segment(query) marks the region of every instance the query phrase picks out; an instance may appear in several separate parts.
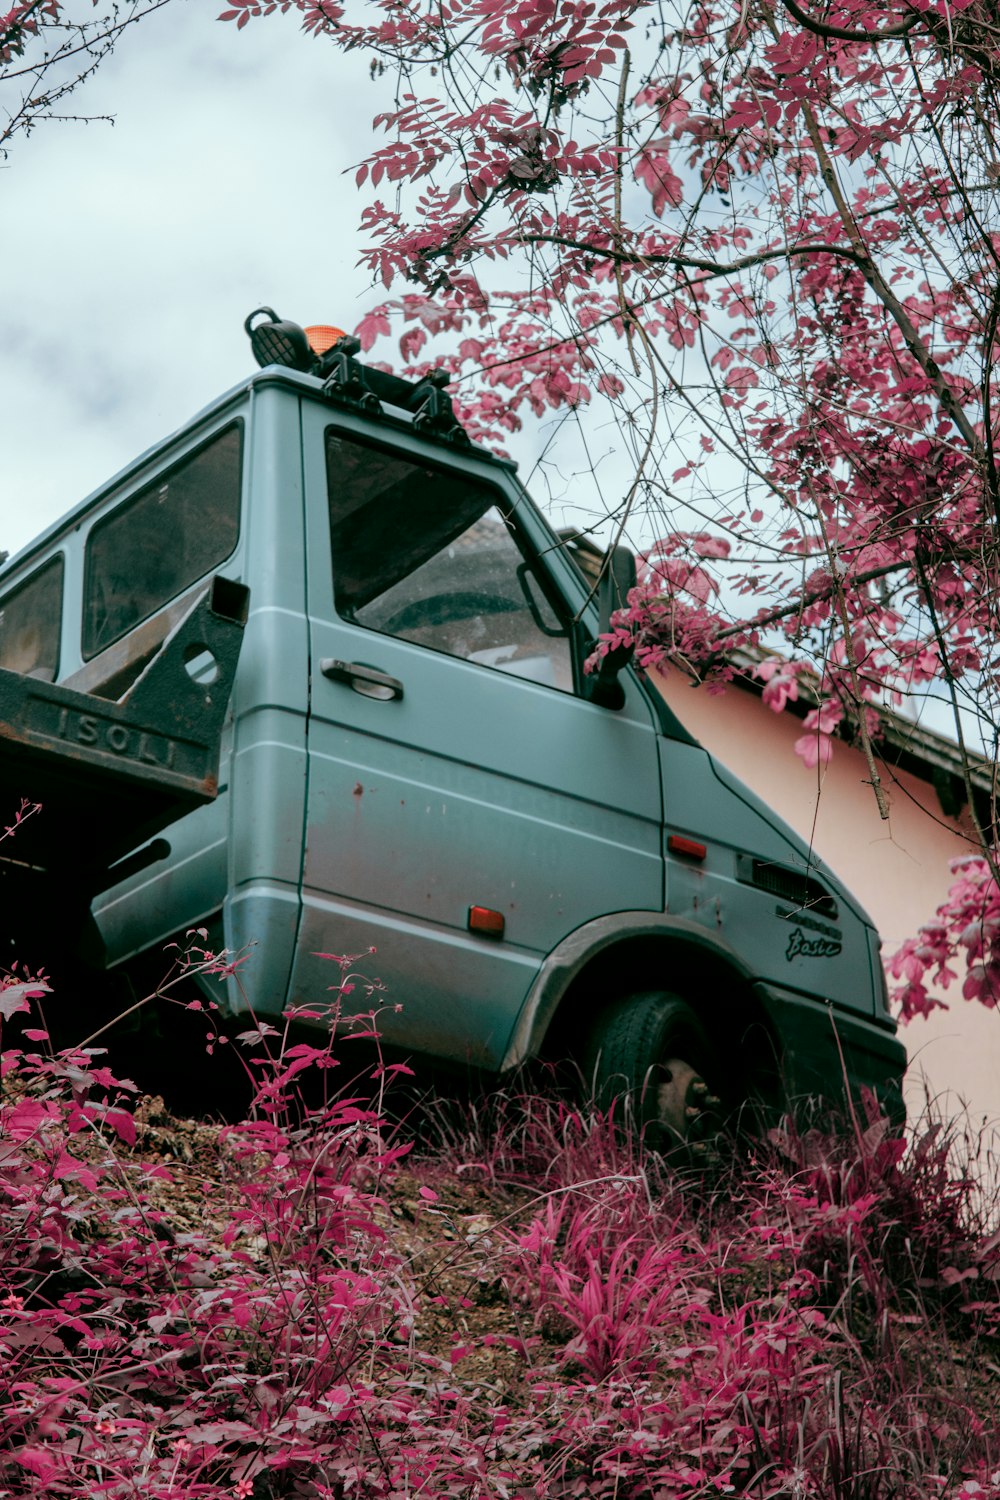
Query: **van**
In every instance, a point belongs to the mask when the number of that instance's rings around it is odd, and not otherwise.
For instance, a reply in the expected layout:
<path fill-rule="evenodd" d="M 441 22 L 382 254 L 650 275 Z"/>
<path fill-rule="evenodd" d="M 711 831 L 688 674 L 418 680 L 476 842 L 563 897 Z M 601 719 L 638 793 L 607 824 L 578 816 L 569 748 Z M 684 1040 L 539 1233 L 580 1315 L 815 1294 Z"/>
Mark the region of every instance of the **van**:
<path fill-rule="evenodd" d="M 121 974 L 190 929 L 207 928 L 210 946 L 249 956 L 225 985 L 227 1012 L 268 1018 L 330 1001 L 332 955 L 361 954 L 390 1001 L 379 1018 L 386 1046 L 456 1068 L 502 1076 L 535 1058 L 574 1059 L 604 1098 L 627 1093 L 653 1129 L 686 1137 L 712 1110 L 748 1100 L 872 1093 L 898 1121 L 905 1056 L 889 1012 L 877 932 L 856 899 L 777 815 L 701 747 L 621 650 L 590 674 L 583 665 L 635 572 L 623 548 L 608 563 L 597 591 L 572 542 L 554 532 L 505 462 L 466 439 L 439 377 L 411 384 L 362 365 L 349 338 L 315 354 L 305 332 L 263 308 L 246 320 L 260 368 L 80 504 L 6 565 L 0 577 L 0 674 L 16 706 L 0 710 L 6 802 L 38 798 L 53 829 L 37 854 L 18 836 L 0 846 L 8 893 L 26 860 L 86 910 L 91 958 Z M 23 695 L 52 694 L 51 725 L 66 710 L 63 734 L 25 746 Z M 177 781 L 179 745 L 200 731 L 206 755 L 186 791 Z"/>

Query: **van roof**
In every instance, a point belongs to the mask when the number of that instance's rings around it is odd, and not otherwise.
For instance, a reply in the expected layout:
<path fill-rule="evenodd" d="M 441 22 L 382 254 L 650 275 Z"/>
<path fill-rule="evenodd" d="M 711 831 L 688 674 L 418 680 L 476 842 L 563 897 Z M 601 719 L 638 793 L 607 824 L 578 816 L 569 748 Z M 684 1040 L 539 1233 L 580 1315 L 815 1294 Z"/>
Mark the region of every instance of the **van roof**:
<path fill-rule="evenodd" d="M 269 365 L 251 373 L 239 383 L 218 396 L 180 426 L 143 451 L 43 530 L 38 536 L 0 564 L 0 580 L 4 579 L 44 550 L 63 533 L 73 528 L 99 500 L 124 484 L 135 474 L 184 436 L 210 421 L 236 403 L 246 399 L 252 389 L 272 384 L 290 386 L 333 407 L 352 410 L 352 403 L 348 400 L 324 394 L 324 382 L 320 378 L 279 365 Z M 514 461 L 498 457 L 480 444 L 470 443 L 462 448 L 437 440 L 436 445 L 455 457 L 465 455 L 514 472 L 517 466 Z M 389 426 L 397 430 L 413 427 L 413 414 L 391 406 L 384 419 Z M 431 435 L 420 432 L 419 436 L 435 441 Z"/>

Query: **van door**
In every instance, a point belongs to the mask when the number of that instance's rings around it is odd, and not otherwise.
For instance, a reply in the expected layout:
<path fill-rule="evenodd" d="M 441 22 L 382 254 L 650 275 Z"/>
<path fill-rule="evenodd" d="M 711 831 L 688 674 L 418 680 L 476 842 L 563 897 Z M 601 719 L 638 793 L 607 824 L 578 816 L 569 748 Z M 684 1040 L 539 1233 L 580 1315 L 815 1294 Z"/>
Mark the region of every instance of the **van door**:
<path fill-rule="evenodd" d="M 82 553 L 71 551 L 82 594 L 78 644 L 81 666 L 62 684 L 114 700 L 127 691 L 216 571 L 235 581 L 243 576 L 245 549 L 241 512 L 245 472 L 245 414 L 241 411 L 213 432 L 194 427 L 181 441 L 141 471 L 131 491 L 113 489 L 94 515 L 73 527 L 74 539 L 83 538 Z M 110 966 L 161 944 L 220 910 L 226 893 L 229 810 L 228 784 L 232 726 L 229 714 L 222 731 L 219 793 L 213 801 L 169 825 L 169 855 L 119 880 L 95 900 L 94 911 Z M 190 668 L 197 681 L 197 662 Z"/>
<path fill-rule="evenodd" d="M 661 802 L 655 731 L 650 709 L 634 682 L 626 685 L 626 705 L 616 713 L 589 703 L 578 693 L 568 611 L 538 553 L 554 542 L 507 471 L 476 457 L 451 453 L 400 431 L 374 438 L 371 425 L 304 403 L 311 687 L 308 807 L 302 917 L 291 1000 L 315 1004 L 339 977 L 322 954 L 376 952 L 357 967 L 386 986 L 383 1034 L 408 1048 L 488 1067 L 498 1065 L 523 998 L 545 955 L 567 934 L 596 915 L 621 909 L 662 910 Z M 476 929 L 475 907 L 485 911 L 502 933 Z M 362 982 L 350 997 L 355 1011 L 372 1007 Z"/>

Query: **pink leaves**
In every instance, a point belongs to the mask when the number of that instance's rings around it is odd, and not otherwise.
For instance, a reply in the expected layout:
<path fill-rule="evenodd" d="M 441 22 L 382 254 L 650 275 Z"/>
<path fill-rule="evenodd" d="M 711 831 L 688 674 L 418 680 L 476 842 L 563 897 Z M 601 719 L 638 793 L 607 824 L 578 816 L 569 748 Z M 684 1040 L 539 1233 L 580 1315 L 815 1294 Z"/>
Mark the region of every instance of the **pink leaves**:
<path fill-rule="evenodd" d="M 650 565 L 659 586 L 669 595 L 688 594 L 697 604 L 704 605 L 718 592 L 718 585 L 707 571 L 681 558 L 660 555 L 652 557 Z"/>
<path fill-rule="evenodd" d="M 400 336 L 399 343 L 400 355 L 404 362 L 408 363 L 413 360 L 425 344 L 427 339 L 427 333 L 422 329 L 418 328 L 409 330 Z"/>
<path fill-rule="evenodd" d="M 45 1485 L 49 1484 L 57 1477 L 59 1470 L 44 1447 L 21 1447 L 16 1454 L 17 1461 L 22 1468 L 33 1474 Z"/>
<path fill-rule="evenodd" d="M 844 711 L 842 705 L 827 699 L 818 709 L 811 710 L 804 719 L 804 734 L 795 741 L 794 750 L 809 770 L 827 766 L 832 756 L 832 744 L 831 735 L 844 718 Z"/>
<path fill-rule="evenodd" d="M 514 0 L 514 4 L 504 4 L 499 0 L 479 0 L 474 8 L 485 22 L 481 34 L 481 45 L 486 55 L 503 57 L 513 76 L 535 90 L 548 84 L 570 98 L 589 81 L 600 77 L 606 68 L 616 63 L 626 43 L 624 33 L 631 27 L 631 13 L 638 8 L 634 0 L 606 0 L 603 5 L 581 4 L 576 0 Z"/>
<path fill-rule="evenodd" d="M 745 97 L 735 100 L 725 122 L 727 130 L 737 132 L 748 129 L 754 129 L 760 126 L 762 118 L 759 100 L 752 97 Z M 772 108 L 772 116 L 775 124 L 780 113 Z"/>
<path fill-rule="evenodd" d="M 760 378 L 757 372 L 748 366 L 733 366 L 725 372 L 725 384 L 727 389 L 741 395 L 745 395 L 752 389 L 760 385 Z"/>
<path fill-rule="evenodd" d="M 49 985 L 43 981 L 19 981 L 8 979 L 0 983 L 0 1017 L 10 1019 L 15 1013 L 31 1011 L 30 1001 L 50 993 Z"/>
<path fill-rule="evenodd" d="M 609 373 L 602 373 L 596 381 L 596 388 L 600 394 L 612 400 L 620 398 L 625 390 L 624 383 L 617 375 Z"/>
<path fill-rule="evenodd" d="M 218 17 L 220 21 L 236 21 L 238 30 L 244 28 L 251 19 L 267 16 L 277 11 L 285 14 L 291 7 L 293 0 L 234 0 L 231 8 L 220 13 Z M 343 9 L 330 0 L 323 0 L 322 20 L 324 24 L 334 24 L 343 13 Z"/>
<path fill-rule="evenodd" d="M 682 200 L 683 188 L 681 180 L 672 169 L 670 162 L 670 142 L 665 138 L 652 142 L 639 152 L 633 167 L 635 178 L 651 193 L 653 213 L 661 218 L 666 207 L 677 207 Z"/>
<path fill-rule="evenodd" d="M 553 131 L 543 129 L 536 121 L 499 134 L 498 141 L 512 152 L 507 165 L 506 179 L 510 186 L 526 191 L 544 191 L 554 186 L 559 177 L 557 137 Z"/>
<path fill-rule="evenodd" d="M 611 1412 L 597 1394 L 627 1391 L 604 1495 L 729 1493 L 738 1477 L 751 1472 L 764 1443 L 774 1469 L 808 1490 L 817 1474 L 806 1454 L 828 1453 L 830 1373 L 854 1335 L 823 1310 L 848 1278 L 865 1297 L 896 1309 L 898 1295 L 907 1305 L 911 1275 L 958 1287 L 981 1278 L 966 1273 L 997 1257 L 988 1239 L 940 1228 L 957 1223 L 950 1194 L 963 1192 L 944 1170 L 949 1143 L 929 1132 L 909 1150 L 876 1114 L 860 1112 L 859 1127 L 848 1146 L 814 1130 L 799 1136 L 792 1124 L 771 1133 L 774 1156 L 760 1182 L 754 1173 L 725 1192 L 732 1215 L 692 1233 L 679 1204 L 683 1190 L 666 1183 L 651 1203 L 614 1157 L 607 1161 L 601 1120 L 561 1126 L 558 1149 L 549 1155 L 554 1192 L 501 1245 L 501 1264 L 526 1328 L 543 1330 L 558 1368 L 581 1371 L 572 1399 L 583 1404 L 578 1428 L 579 1456 L 596 1429 L 610 1430 Z M 872 1406 L 860 1403 L 854 1435 L 871 1468 L 885 1415 L 876 1393 L 880 1371 L 871 1370 Z M 903 1220 L 913 1227 L 905 1252 L 917 1263 L 885 1258 L 893 1231 Z M 798 1452 L 782 1447 L 792 1390 L 800 1415 Z M 559 1162 L 572 1160 L 585 1189 L 564 1193 Z M 555 1371 L 538 1384 L 555 1409 L 563 1391 Z M 722 1249 L 732 1294 L 719 1297 L 718 1247 Z M 766 1265 L 774 1274 L 763 1294 L 752 1275 Z M 883 1450 L 887 1468 L 893 1463 L 894 1432 Z M 915 1335 L 900 1310 L 904 1346 Z M 604 1163 L 601 1178 L 587 1169 L 595 1160 Z M 734 1412 L 752 1414 L 752 1422 L 734 1421 Z"/>
<path fill-rule="evenodd" d="M 796 701 L 798 697 L 797 664 L 773 658 L 756 665 L 755 675 L 765 682 L 762 698 L 764 703 L 774 712 L 782 712 L 788 701 Z"/>
<path fill-rule="evenodd" d="M 388 316 L 384 309 L 378 309 L 363 318 L 355 328 L 355 333 L 360 341 L 362 350 L 366 352 L 371 349 L 379 337 L 388 335 L 390 331 L 390 324 Z"/>
<path fill-rule="evenodd" d="M 154 1500 L 247 1500 L 266 1492 L 374 1500 L 577 1496 L 606 1500 L 748 1493 L 766 1461 L 773 1492 L 827 1493 L 833 1452 L 849 1408 L 852 1464 L 897 1483 L 901 1446 L 912 1441 L 901 1500 L 959 1496 L 935 1482 L 943 1473 L 985 1476 L 992 1435 L 948 1364 L 930 1387 L 939 1333 L 942 1316 L 996 1320 L 998 1237 L 969 1229 L 972 1185 L 949 1171 L 950 1133 L 929 1131 L 906 1142 L 860 1106 L 857 1129 L 835 1137 L 785 1121 L 721 1182 L 677 1172 L 607 1120 L 558 1100 L 499 1094 L 460 1121 L 447 1157 L 427 1149 L 410 1173 L 391 1172 L 390 1152 L 409 1146 L 369 1102 L 246 1120 L 224 1133 L 200 1122 L 173 1135 L 196 1146 L 195 1162 L 178 1161 L 175 1184 L 148 1179 L 170 1131 L 159 1126 L 139 1138 L 151 1162 L 107 1139 L 85 1164 L 65 1148 L 66 1089 L 29 1065 L 15 1085 L 46 1085 L 45 1101 L 4 1093 L 0 1137 L 18 1107 L 47 1105 L 31 1139 L 30 1171 L 0 1159 L 7 1209 L 0 1310 L 4 1402 L 0 1406 L 0 1485 L 19 1496 L 148 1495 Z M 900 1389 L 919 1393 L 911 1426 L 902 1427 Z M 879 1341 L 868 1340 L 873 1305 L 886 1309 Z"/>
<path fill-rule="evenodd" d="M 915 685 L 934 681 L 940 673 L 941 665 L 939 649 L 935 641 L 929 644 L 921 646 L 910 656 L 910 679 Z"/>
<path fill-rule="evenodd" d="M 557 410 L 561 406 L 576 407 L 588 401 L 590 396 L 589 389 L 583 383 L 573 380 L 565 369 L 555 368 L 540 375 L 533 384 L 536 390 L 544 390 L 545 405 Z"/>
<path fill-rule="evenodd" d="M 110 1109 L 105 1112 L 104 1121 L 125 1145 L 132 1146 L 136 1145 L 137 1135 L 134 1118 L 131 1112 L 121 1109 Z"/>
<path fill-rule="evenodd" d="M 815 769 L 820 766 L 824 768 L 828 765 L 832 757 L 832 743 L 829 735 L 816 730 L 798 737 L 793 746 L 796 755 L 800 758 L 807 769 Z"/>
<path fill-rule="evenodd" d="M 4 826 L 0 836 L 0 842 L 15 835 L 20 827 L 27 819 L 36 815 L 42 811 L 42 803 L 33 803 L 27 799 L 22 798 L 11 824 Z"/>
<path fill-rule="evenodd" d="M 23 1141 L 31 1139 L 43 1127 L 59 1118 L 59 1111 L 53 1102 L 27 1098 L 14 1101 L 4 1112 L 4 1135 L 13 1140 Z"/>
<path fill-rule="evenodd" d="M 703 559 L 728 559 L 731 553 L 731 543 L 726 538 L 706 533 L 694 534 L 690 539 L 690 545 L 697 556 Z"/>
<path fill-rule="evenodd" d="M 1000 891 L 986 857 L 971 855 L 952 861 L 951 869 L 955 878 L 945 902 L 937 909 L 935 920 L 924 925 L 915 938 L 908 939 L 886 965 L 890 976 L 902 982 L 895 993 L 904 1020 L 929 1013 L 945 1003 L 929 992 L 932 984 L 948 988 L 963 967 L 962 996 L 995 1009 L 1000 1003 Z"/>
<path fill-rule="evenodd" d="M 794 76 L 807 70 L 821 50 L 820 39 L 811 31 L 784 31 L 775 43 L 768 47 L 765 55 L 770 69 L 778 76 Z"/>

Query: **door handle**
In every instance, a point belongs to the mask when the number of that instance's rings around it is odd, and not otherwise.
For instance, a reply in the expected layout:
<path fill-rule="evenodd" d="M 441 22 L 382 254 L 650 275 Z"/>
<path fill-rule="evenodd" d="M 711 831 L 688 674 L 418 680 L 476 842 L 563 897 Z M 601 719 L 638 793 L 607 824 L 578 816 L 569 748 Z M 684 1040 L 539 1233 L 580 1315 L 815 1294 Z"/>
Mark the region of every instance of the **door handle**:
<path fill-rule="evenodd" d="M 365 696 L 380 700 L 402 699 L 404 695 L 403 682 L 364 663 L 350 662 L 326 657 L 320 661 L 321 674 L 332 680 L 344 682 L 357 692 Z"/>

